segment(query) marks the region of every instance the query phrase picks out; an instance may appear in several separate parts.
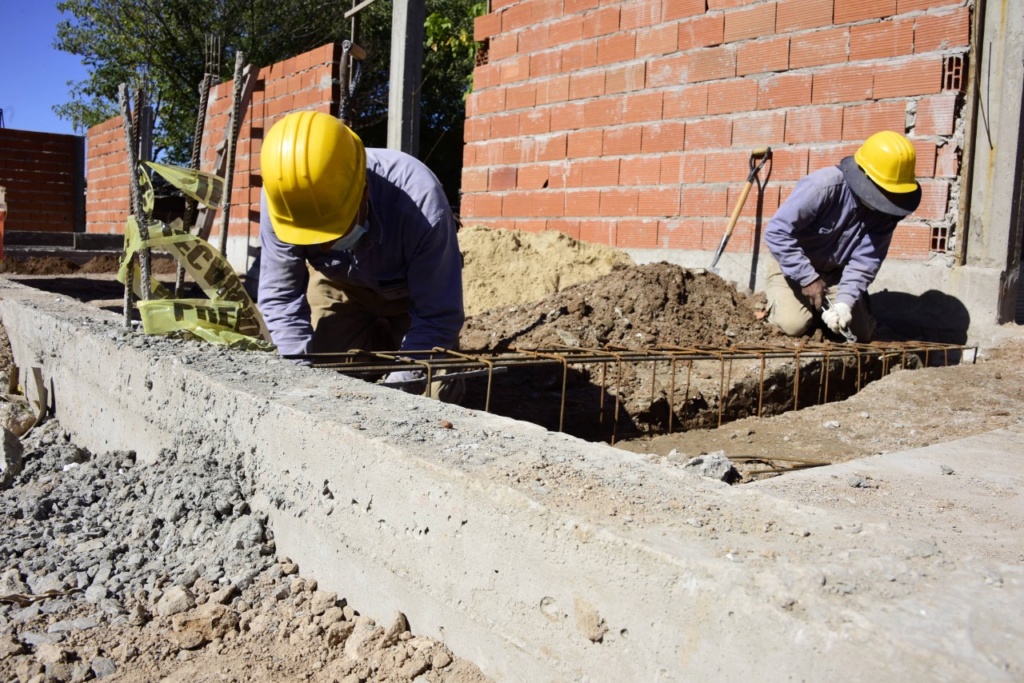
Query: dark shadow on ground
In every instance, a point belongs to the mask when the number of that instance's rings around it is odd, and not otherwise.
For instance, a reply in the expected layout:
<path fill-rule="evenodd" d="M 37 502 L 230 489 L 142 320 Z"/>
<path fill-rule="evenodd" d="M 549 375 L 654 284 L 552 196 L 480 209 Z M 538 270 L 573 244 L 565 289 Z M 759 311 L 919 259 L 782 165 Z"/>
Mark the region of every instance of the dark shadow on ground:
<path fill-rule="evenodd" d="M 968 338 L 968 330 L 971 318 L 967 307 L 957 298 L 936 290 L 930 290 L 920 295 L 886 290 L 871 294 L 870 300 L 873 313 L 878 321 L 887 328 L 898 339 L 942 343 L 965 344 Z"/>

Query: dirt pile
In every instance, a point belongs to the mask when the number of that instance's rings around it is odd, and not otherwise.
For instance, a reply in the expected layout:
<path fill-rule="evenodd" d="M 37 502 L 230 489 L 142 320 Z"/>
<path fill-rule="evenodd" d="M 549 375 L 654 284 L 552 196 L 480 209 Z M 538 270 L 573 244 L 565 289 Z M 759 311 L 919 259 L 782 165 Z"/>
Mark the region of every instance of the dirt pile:
<path fill-rule="evenodd" d="M 740 343 L 761 343 L 784 340 L 778 332 L 757 316 L 764 302 L 744 296 L 715 274 L 704 271 L 688 270 L 665 262 L 638 266 L 617 266 L 607 274 L 592 281 L 577 284 L 528 304 L 496 308 L 468 319 L 460 339 L 463 349 L 506 351 L 512 346 L 554 346 L 595 347 L 612 344 L 635 348 L 660 344 L 729 346 Z"/>
<path fill-rule="evenodd" d="M 472 316 L 493 308 L 534 301 L 575 284 L 592 280 L 609 273 L 615 265 L 632 265 L 632 260 L 626 253 L 608 246 L 581 242 L 555 230 L 532 233 L 479 227 L 464 227 L 459 233 L 459 242 L 464 262 L 463 277 L 466 314 Z"/>
<path fill-rule="evenodd" d="M 74 445 L 54 420 L 32 431 L 23 441 L 23 469 L 0 499 L 0 680 L 78 681 L 117 675 L 119 680 L 272 681 L 302 679 L 316 681 L 446 681 L 465 683 L 485 680 L 475 667 L 456 658 L 439 643 L 411 635 L 404 617 L 398 613 L 382 626 L 356 612 L 333 592 L 319 591 L 315 581 L 298 576 L 298 566 L 275 554 L 275 541 L 265 515 L 250 508 L 251 485 L 238 460 L 226 454 L 164 452 L 154 465 L 137 464 L 133 452 L 91 453 Z"/>

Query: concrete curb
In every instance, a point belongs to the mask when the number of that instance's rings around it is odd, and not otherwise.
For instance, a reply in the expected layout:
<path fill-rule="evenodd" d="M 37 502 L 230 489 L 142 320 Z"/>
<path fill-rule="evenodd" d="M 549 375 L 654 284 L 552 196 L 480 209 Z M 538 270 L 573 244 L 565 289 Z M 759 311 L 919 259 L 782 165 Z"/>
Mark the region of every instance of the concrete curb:
<path fill-rule="evenodd" d="M 1024 603 L 1024 571 L 1002 566 L 999 590 L 986 583 L 982 563 L 923 552 L 917 540 L 894 536 L 880 523 L 852 536 L 848 518 L 792 503 L 753 489 L 735 489 L 693 477 L 656 461 L 504 419 L 395 392 L 323 371 L 298 368 L 277 358 L 128 333 L 117 316 L 0 279 L 0 315 L 20 367 L 42 367 L 58 417 L 79 444 L 93 450 L 132 449 L 151 461 L 165 448 L 208 451 L 236 461 L 256 492 L 255 504 L 268 512 L 280 552 L 290 556 L 323 587 L 351 597 L 357 610 L 379 618 L 401 609 L 416 632 L 437 637 L 499 681 L 630 681 L 723 680 L 750 676 L 763 681 L 869 678 L 880 680 L 1012 680 L 1024 671 L 1024 656 L 1008 646 L 1003 625 L 1019 619 Z"/>

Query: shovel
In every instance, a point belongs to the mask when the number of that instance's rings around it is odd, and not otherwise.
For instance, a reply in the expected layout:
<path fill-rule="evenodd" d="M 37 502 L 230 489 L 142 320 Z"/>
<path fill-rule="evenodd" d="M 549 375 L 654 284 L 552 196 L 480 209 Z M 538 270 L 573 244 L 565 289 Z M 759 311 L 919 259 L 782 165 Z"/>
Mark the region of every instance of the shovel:
<path fill-rule="evenodd" d="M 750 171 L 746 182 L 731 215 L 724 234 L 715 254 L 709 270 L 717 274 L 716 266 L 723 253 L 729 239 L 737 222 L 753 183 L 758 173 L 772 154 L 770 147 L 763 147 L 752 150 L 749 162 Z M 754 161 L 760 159 L 759 163 Z"/>

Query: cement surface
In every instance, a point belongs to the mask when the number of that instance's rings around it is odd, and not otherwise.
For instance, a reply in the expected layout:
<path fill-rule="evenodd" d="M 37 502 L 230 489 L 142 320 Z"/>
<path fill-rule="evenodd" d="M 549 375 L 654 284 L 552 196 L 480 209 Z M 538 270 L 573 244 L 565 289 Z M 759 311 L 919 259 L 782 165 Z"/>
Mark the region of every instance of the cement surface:
<path fill-rule="evenodd" d="M 794 477 L 791 490 L 777 483 L 737 488 L 695 477 L 652 458 L 588 443 L 502 418 L 421 399 L 324 371 L 299 368 L 270 355 L 233 352 L 196 343 L 153 338 L 125 330 L 121 317 L 0 279 L 0 313 L 19 367 L 41 367 L 56 413 L 77 443 L 96 451 L 129 448 L 152 460 L 161 447 L 186 447 L 238 460 L 254 481 L 281 552 L 288 554 L 325 588 L 345 586 L 356 608 L 372 616 L 405 611 L 414 632 L 437 637 L 499 681 L 559 681 L 780 680 L 1020 680 L 1024 675 L 1020 628 L 1024 608 L 1024 572 L 1019 561 L 998 562 L 976 556 L 974 542 L 958 545 L 911 518 L 811 496 L 828 469 Z M 1023 547 L 1019 482 L 1010 478 L 1019 435 L 1005 431 L 966 441 L 953 453 L 1001 453 L 986 473 L 930 453 L 886 456 L 848 466 L 880 467 L 880 478 L 928 487 L 928 471 L 940 460 L 955 471 L 945 491 L 959 513 L 968 517 L 999 479 L 999 507 L 986 533 L 1000 533 L 1008 547 Z"/>

